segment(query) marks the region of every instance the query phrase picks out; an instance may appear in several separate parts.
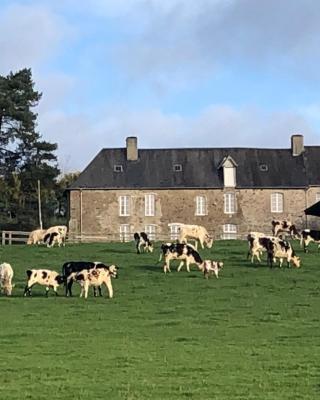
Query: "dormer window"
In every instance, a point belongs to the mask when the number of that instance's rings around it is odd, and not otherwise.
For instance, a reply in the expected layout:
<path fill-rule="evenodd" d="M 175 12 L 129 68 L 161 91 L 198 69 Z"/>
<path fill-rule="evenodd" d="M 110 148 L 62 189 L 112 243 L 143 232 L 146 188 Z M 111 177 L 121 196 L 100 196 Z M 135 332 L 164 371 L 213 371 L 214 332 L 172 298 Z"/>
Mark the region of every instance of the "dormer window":
<path fill-rule="evenodd" d="M 174 172 L 181 172 L 182 170 L 182 165 L 180 164 L 174 164 L 173 167 Z"/>
<path fill-rule="evenodd" d="M 120 164 L 116 164 L 118 165 L 114 165 L 114 172 L 119 172 L 117 173 L 123 172 L 123 166 Z"/>
<path fill-rule="evenodd" d="M 259 166 L 259 170 L 263 172 L 267 172 L 268 170 L 268 165 L 266 164 L 260 164 Z"/>
<path fill-rule="evenodd" d="M 236 169 L 238 165 L 236 163 L 231 156 L 226 156 L 219 165 L 218 168 L 223 168 L 224 187 L 235 187 L 236 185 Z"/>

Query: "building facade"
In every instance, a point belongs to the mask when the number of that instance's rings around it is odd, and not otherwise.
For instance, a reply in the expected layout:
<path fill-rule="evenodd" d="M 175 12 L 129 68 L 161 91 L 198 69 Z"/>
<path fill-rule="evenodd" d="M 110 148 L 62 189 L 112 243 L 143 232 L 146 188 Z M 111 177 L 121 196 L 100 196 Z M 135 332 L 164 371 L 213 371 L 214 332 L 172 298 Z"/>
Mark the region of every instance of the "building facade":
<path fill-rule="evenodd" d="M 127 138 L 126 148 L 116 149 L 103 149 L 80 175 L 76 182 L 69 188 L 69 231 L 70 236 L 94 240 L 132 240 L 134 231 L 145 231 L 154 240 L 174 240 L 177 236 L 178 223 L 196 224 L 205 226 L 216 239 L 223 238 L 227 239 L 244 238 L 249 231 L 260 231 L 271 233 L 271 219 L 289 219 L 299 228 L 317 225 L 316 218 L 304 216 L 304 210 L 320 199 L 320 146 L 304 146 L 302 135 L 292 135 L 290 149 L 223 148 L 183 149 L 138 149 L 136 137 Z"/>

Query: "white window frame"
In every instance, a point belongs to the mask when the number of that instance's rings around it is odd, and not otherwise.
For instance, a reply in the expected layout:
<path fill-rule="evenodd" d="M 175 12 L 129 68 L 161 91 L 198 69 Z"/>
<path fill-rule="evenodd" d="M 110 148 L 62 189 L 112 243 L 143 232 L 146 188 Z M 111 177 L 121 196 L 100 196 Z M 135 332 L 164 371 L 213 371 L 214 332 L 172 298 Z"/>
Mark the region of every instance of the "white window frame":
<path fill-rule="evenodd" d="M 156 239 L 157 229 L 157 225 L 153 224 L 146 224 L 145 227 L 145 232 L 150 240 L 155 241 Z"/>
<path fill-rule="evenodd" d="M 223 227 L 223 239 L 230 240 L 238 239 L 237 238 L 237 225 L 233 224 L 224 224 Z"/>
<path fill-rule="evenodd" d="M 316 202 L 320 201 L 320 192 L 317 192 L 315 196 Z"/>
<path fill-rule="evenodd" d="M 235 193 L 231 192 L 224 194 L 224 213 L 227 214 L 234 214 L 237 212 L 236 195 Z"/>
<path fill-rule="evenodd" d="M 145 194 L 145 216 L 155 216 L 155 194 L 153 193 L 148 193 L 150 194 Z"/>
<path fill-rule="evenodd" d="M 119 216 L 130 216 L 130 196 L 126 195 L 123 195 L 119 196 Z"/>
<path fill-rule="evenodd" d="M 129 242 L 131 239 L 131 234 L 130 225 L 128 224 L 122 224 L 119 226 L 120 240 L 122 242 Z"/>
<path fill-rule="evenodd" d="M 207 215 L 207 201 L 206 196 L 200 195 L 198 196 L 196 196 L 196 206 L 195 215 L 198 216 L 203 216 Z"/>
<path fill-rule="evenodd" d="M 277 192 L 273 193 L 272 193 L 270 198 L 271 206 L 271 212 L 274 213 L 283 213 L 284 209 L 284 197 L 283 193 Z"/>
<path fill-rule="evenodd" d="M 176 240 L 179 238 L 180 230 L 180 226 L 182 225 L 176 224 L 168 224 L 170 232 L 170 240 Z"/>

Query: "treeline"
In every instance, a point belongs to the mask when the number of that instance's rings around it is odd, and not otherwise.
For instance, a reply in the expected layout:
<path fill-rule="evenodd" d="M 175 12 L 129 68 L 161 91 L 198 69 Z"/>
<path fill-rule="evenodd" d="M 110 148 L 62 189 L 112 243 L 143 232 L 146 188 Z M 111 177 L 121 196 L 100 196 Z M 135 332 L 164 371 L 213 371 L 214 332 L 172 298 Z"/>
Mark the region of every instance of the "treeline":
<path fill-rule="evenodd" d="M 42 218 L 44 227 L 57 223 L 61 224 L 67 222 L 67 194 L 65 190 L 75 179 L 79 174 L 71 173 L 61 177 L 56 154 L 57 144 L 44 141 L 37 129 L 37 115 L 33 110 L 39 104 L 42 94 L 34 90 L 31 69 L 24 69 L 15 73 L 11 73 L 7 76 L 0 76 L 0 230 L 30 230 L 39 226 L 38 209 L 38 180 L 40 184 L 41 190 Z"/>

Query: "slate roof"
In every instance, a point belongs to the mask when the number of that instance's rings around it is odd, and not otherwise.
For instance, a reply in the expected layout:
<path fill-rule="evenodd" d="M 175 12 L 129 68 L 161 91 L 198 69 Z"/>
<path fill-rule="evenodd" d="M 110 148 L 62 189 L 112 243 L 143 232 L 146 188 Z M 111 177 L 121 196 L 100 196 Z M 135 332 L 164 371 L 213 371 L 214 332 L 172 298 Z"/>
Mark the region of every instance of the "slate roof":
<path fill-rule="evenodd" d="M 293 157 L 290 149 L 223 148 L 195 148 L 173 149 L 138 149 L 138 161 L 126 161 L 126 148 L 102 149 L 77 179 L 68 189 L 130 189 L 201 188 L 223 188 L 223 170 L 219 166 L 224 157 L 231 156 L 237 165 L 237 171 L 236 176 L 237 188 L 304 188 L 311 185 L 320 186 L 320 146 L 305 146 L 305 150 L 302 155 Z M 173 164 L 182 164 L 182 172 L 174 172 Z M 123 172 L 114 172 L 114 165 L 122 165 Z"/>

